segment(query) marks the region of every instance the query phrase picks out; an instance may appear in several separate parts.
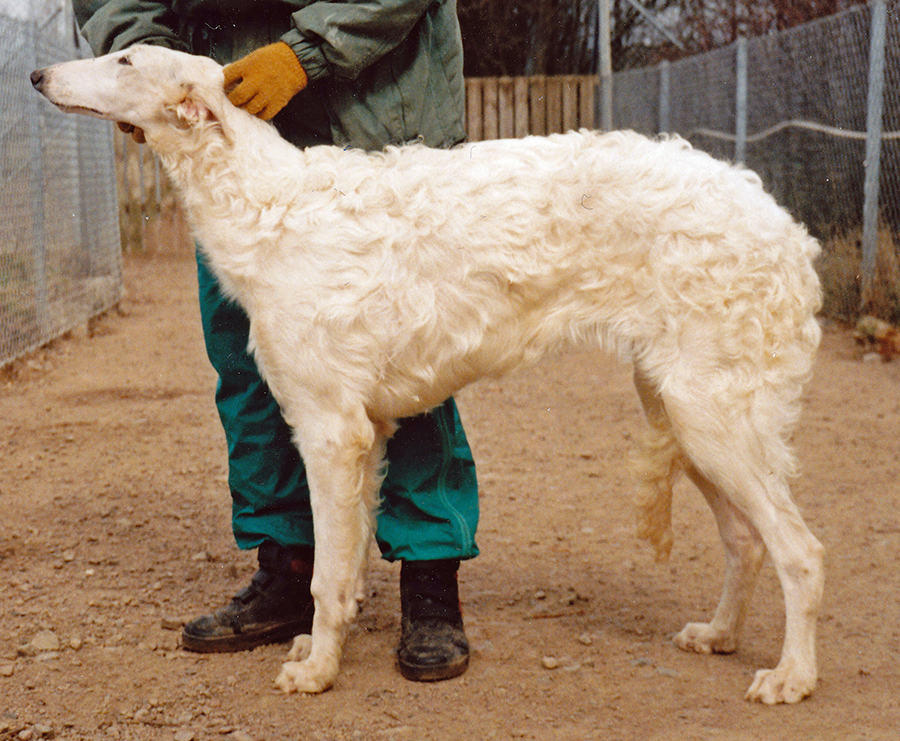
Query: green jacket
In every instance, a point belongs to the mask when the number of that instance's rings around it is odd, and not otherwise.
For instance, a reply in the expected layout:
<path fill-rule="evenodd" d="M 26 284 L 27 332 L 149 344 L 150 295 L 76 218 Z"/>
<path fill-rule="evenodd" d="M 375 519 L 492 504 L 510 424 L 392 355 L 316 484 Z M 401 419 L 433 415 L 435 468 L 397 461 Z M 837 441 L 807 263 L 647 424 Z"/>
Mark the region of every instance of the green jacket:
<path fill-rule="evenodd" d="M 76 18 L 95 54 L 100 55 L 138 43 L 160 44 L 192 53 L 205 54 L 225 64 L 262 45 L 281 39 L 293 48 L 311 83 L 273 120 L 283 136 L 300 146 L 325 142 L 376 150 L 390 143 L 402 143 L 420 139 L 430 146 L 450 146 L 464 140 L 464 90 L 461 41 L 454 0 L 163 0 L 74 0 Z"/>

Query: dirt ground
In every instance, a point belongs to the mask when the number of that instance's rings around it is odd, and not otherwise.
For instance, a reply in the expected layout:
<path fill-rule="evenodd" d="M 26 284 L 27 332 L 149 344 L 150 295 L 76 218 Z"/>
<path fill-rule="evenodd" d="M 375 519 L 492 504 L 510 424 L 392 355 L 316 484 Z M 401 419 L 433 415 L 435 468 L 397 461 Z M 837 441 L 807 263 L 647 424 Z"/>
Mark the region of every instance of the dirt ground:
<path fill-rule="evenodd" d="M 900 363 L 865 362 L 847 329 L 828 327 L 797 442 L 805 470 L 794 496 L 827 550 L 828 584 L 820 622 L 820 684 L 813 697 L 796 706 L 768 708 L 742 700 L 755 669 L 776 664 L 783 634 L 783 605 L 771 565 L 765 568 L 739 652 L 730 656 L 695 656 L 675 649 L 670 637 L 687 621 L 708 616 L 716 603 L 723 568 L 715 526 L 699 494 L 685 483 L 677 491 L 674 552 L 668 564 L 655 564 L 648 546 L 635 538 L 625 454 L 642 421 L 628 371 L 594 352 L 571 353 L 501 381 L 480 382 L 459 395 L 459 404 L 479 466 L 482 498 L 481 556 L 461 570 L 461 587 L 473 655 L 470 671 L 457 680 L 430 685 L 403 681 L 392 664 L 399 627 L 398 567 L 373 559 L 368 600 L 349 641 L 338 684 L 323 696 L 283 696 L 272 685 L 285 649 L 278 645 L 236 655 L 199 656 L 177 648 L 178 629 L 183 621 L 220 605 L 249 579 L 255 563 L 231 541 L 223 438 L 212 402 L 214 378 L 204 354 L 196 309 L 194 264 L 181 257 L 127 263 L 127 298 L 119 311 L 94 323 L 91 333 L 62 340 L 4 372 L 0 388 L 0 739 L 274 740 L 463 739 L 897 739 L 900 721 Z"/>

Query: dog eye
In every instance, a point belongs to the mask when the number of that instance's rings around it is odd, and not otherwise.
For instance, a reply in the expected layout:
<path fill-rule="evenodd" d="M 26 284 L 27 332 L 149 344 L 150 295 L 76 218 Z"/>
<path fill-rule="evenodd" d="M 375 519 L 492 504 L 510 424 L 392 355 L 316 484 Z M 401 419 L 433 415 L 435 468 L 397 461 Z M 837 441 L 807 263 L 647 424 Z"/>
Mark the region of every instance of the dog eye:
<path fill-rule="evenodd" d="M 132 62 L 131 61 L 127 56 L 119 57 L 118 64 L 128 66 L 132 66 Z"/>

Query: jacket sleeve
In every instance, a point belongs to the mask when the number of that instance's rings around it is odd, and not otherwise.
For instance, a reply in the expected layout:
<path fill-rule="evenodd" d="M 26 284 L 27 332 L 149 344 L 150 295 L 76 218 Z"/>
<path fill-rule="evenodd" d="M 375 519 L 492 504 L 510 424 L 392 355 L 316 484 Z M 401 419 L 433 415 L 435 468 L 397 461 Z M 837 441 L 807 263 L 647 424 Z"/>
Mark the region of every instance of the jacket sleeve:
<path fill-rule="evenodd" d="M 187 52 L 189 46 L 177 35 L 178 20 L 171 8 L 171 3 L 152 0 L 73 0 L 75 15 L 81 30 L 96 56 L 123 49 L 138 43 L 161 45 Z"/>
<path fill-rule="evenodd" d="M 368 67 L 401 43 L 432 4 L 438 0 L 371 0 L 367 2 L 312 2 L 292 14 L 293 28 L 281 38 L 295 51 L 310 80 L 333 76 L 354 80 Z"/>

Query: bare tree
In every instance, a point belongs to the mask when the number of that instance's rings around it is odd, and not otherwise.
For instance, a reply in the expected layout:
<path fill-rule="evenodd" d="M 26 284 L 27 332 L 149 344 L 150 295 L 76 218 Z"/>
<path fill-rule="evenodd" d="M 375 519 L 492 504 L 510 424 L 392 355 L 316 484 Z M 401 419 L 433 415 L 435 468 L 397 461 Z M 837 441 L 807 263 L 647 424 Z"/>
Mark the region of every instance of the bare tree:
<path fill-rule="evenodd" d="M 700 52 L 732 43 L 740 37 L 753 37 L 787 29 L 800 24 L 836 13 L 855 5 L 862 4 L 866 0 L 680 0 L 681 12 L 678 25 L 678 32 L 689 53 Z"/>
<path fill-rule="evenodd" d="M 534 0 L 524 3 L 501 0 L 458 0 L 465 52 L 465 72 L 470 76 L 545 74 L 591 74 L 597 71 L 597 0 Z M 729 44 L 741 36 L 750 37 L 781 30 L 843 10 L 866 0 L 642 0 L 641 5 L 681 41 L 678 46 L 666 38 L 627 0 L 612 0 L 613 38 L 611 42 L 615 69 L 649 65 L 664 59 L 672 59 Z"/>
<path fill-rule="evenodd" d="M 534 0 L 528 3 L 510 2 L 506 0 L 459 0 L 459 12 L 466 55 L 466 74 L 471 76 L 539 74 L 590 74 L 596 72 L 598 63 L 597 36 L 598 0 Z M 614 60 L 638 37 L 643 16 L 630 4 L 621 0 L 613 0 L 613 48 Z M 660 13 L 678 4 L 678 0 L 643 0 L 643 5 L 652 12 Z"/>
<path fill-rule="evenodd" d="M 594 59 L 596 38 L 596 0 L 538 0 L 528 3 L 511 3 L 504 0 L 459 0 L 459 9 L 466 59 L 466 74 L 471 76 L 539 74 L 558 74 L 590 71 Z"/>

